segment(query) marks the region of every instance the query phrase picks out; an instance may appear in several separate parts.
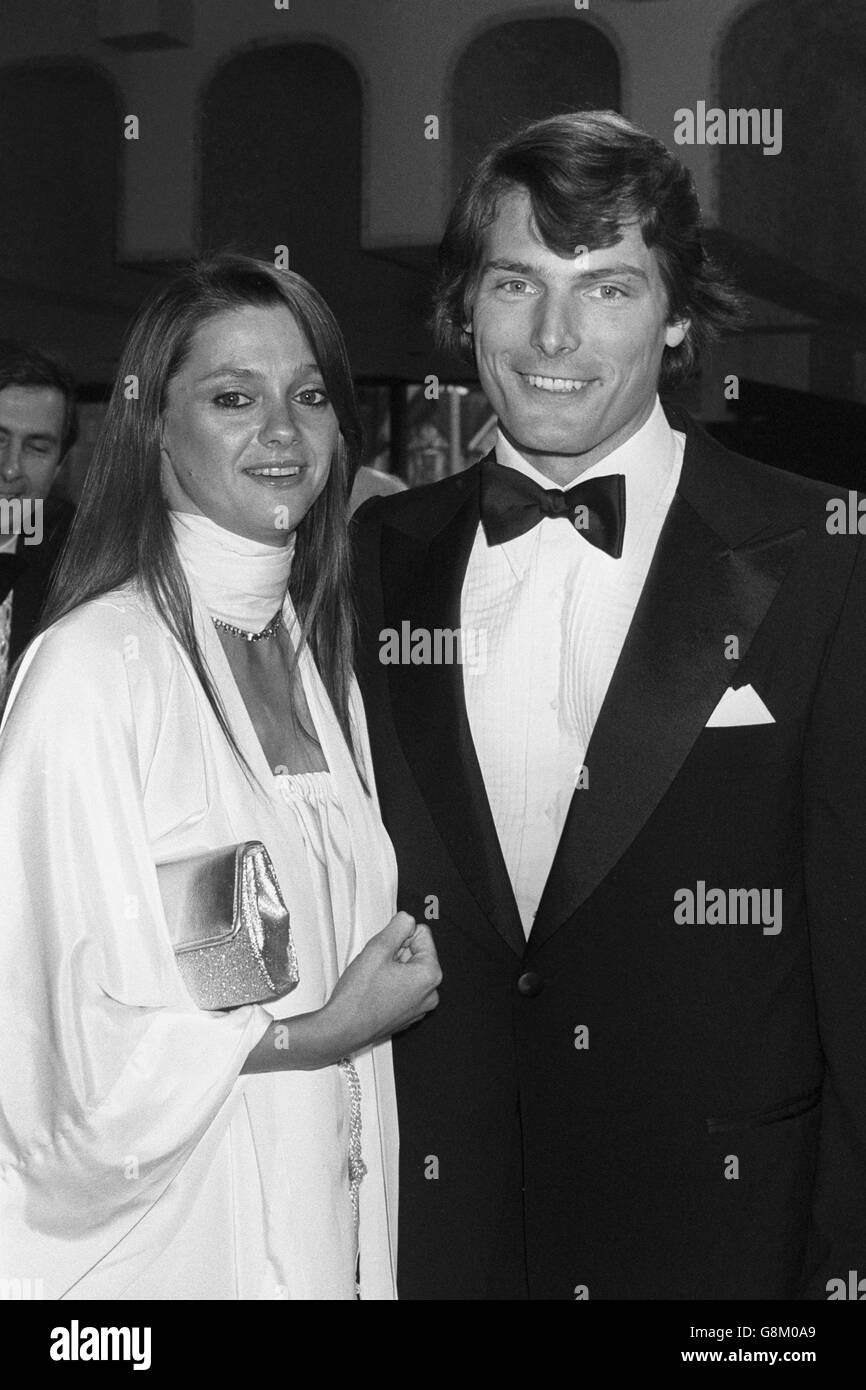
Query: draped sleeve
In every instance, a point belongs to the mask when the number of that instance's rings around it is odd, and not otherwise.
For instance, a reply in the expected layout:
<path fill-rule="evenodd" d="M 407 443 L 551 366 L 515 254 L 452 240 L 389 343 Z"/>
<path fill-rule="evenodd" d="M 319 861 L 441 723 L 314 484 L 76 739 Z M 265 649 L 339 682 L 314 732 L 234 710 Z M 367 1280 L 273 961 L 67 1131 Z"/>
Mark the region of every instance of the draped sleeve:
<path fill-rule="evenodd" d="M 41 1279 L 46 1297 L 64 1297 L 91 1268 L 123 1245 L 137 1224 L 158 1202 L 193 1155 L 218 1143 L 244 1088 L 238 1073 L 271 1017 L 256 1005 L 218 1014 L 199 1011 L 189 998 L 175 966 L 157 883 L 153 842 L 171 821 L 171 808 L 148 804 L 148 774 L 162 738 L 176 750 L 191 749 L 189 766 L 177 762 L 178 812 L 194 819 L 198 789 L 196 701 L 172 698 L 178 683 L 189 679 L 170 636 L 140 603 L 103 600 L 85 605 L 46 632 L 28 652 L 0 733 L 0 981 L 0 1272 L 4 1278 Z"/>

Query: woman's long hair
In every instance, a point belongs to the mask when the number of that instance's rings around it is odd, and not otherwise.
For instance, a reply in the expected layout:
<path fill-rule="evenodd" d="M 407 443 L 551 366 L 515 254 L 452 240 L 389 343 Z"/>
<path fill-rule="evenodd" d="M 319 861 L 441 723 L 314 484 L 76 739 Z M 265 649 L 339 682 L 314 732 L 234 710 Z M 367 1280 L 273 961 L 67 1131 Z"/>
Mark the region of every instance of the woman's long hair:
<path fill-rule="evenodd" d="M 168 505 L 161 486 L 160 431 L 168 384 L 184 364 L 197 328 L 214 316 L 246 306 L 288 308 L 310 344 L 338 420 L 340 434 L 325 487 L 297 528 L 289 591 L 301 624 L 300 647 L 308 643 L 348 745 L 359 764 L 350 725 L 348 702 L 353 660 L 354 616 L 350 583 L 347 520 L 348 497 L 361 454 L 362 432 L 344 340 L 332 312 L 315 289 L 298 274 L 276 269 L 271 263 L 231 252 L 190 265 L 154 294 L 135 317 L 125 341 L 118 372 L 78 509 L 51 586 L 40 632 L 86 602 L 131 582 L 140 587 L 186 652 L 225 735 L 242 764 L 246 765 L 196 639 L 190 593 L 175 548 Z"/>

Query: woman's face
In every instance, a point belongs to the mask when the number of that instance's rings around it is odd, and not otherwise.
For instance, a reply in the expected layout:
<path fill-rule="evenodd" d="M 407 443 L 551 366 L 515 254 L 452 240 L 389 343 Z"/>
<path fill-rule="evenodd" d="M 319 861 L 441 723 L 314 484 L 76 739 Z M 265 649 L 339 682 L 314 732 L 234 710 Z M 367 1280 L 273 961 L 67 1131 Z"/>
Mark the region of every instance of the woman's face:
<path fill-rule="evenodd" d="M 338 423 L 308 341 L 287 306 L 243 306 L 207 320 L 194 334 L 187 359 L 168 385 L 161 434 L 162 481 L 170 509 L 203 514 L 225 528 L 250 539 L 277 546 L 284 545 L 325 486 L 339 434 Z"/>

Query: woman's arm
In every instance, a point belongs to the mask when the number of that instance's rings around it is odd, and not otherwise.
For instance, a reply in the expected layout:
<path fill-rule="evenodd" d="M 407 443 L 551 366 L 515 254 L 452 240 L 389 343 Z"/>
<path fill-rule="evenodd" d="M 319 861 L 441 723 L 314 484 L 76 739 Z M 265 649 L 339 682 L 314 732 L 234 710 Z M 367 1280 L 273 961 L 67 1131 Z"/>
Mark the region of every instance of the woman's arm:
<path fill-rule="evenodd" d="M 441 975 L 432 935 L 427 926 L 416 926 L 413 917 L 399 911 L 387 926 L 368 942 L 343 973 L 325 1007 L 299 1016 L 272 1021 L 247 1057 L 242 1073 L 257 1073 L 287 1070 L 313 1070 L 334 1064 L 338 1060 L 411 1025 L 436 1006 Z"/>
<path fill-rule="evenodd" d="M 175 651 L 166 635 L 121 596 L 74 612 L 43 635 L 8 711 L 0 742 L 0 1162 L 5 1176 L 0 1188 L 0 1276 L 34 1272 L 44 1277 L 46 1297 L 59 1297 L 135 1229 L 201 1147 L 216 1145 L 237 1106 L 237 1077 L 269 1017 L 258 1005 L 219 1014 L 192 1009 L 179 975 L 164 917 L 142 787 L 156 743 L 169 738 L 182 796 L 195 797 L 192 768 L 200 739 L 193 709 L 177 679 Z"/>

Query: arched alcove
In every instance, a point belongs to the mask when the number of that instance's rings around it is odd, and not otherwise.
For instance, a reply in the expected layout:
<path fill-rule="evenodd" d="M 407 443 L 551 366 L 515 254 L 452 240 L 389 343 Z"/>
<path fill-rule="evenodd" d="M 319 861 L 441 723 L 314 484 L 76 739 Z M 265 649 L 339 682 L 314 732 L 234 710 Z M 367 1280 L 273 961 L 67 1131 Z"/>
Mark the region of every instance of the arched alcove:
<path fill-rule="evenodd" d="M 110 80 L 85 62 L 37 62 L 0 69 L 0 146 L 3 152 L 3 187 L 0 202 L 0 278 L 58 292 L 64 296 L 89 295 L 101 298 L 115 288 L 119 152 L 122 139 L 121 113 Z"/>
<path fill-rule="evenodd" d="M 725 230 L 795 267 L 814 280 L 832 281 L 834 290 L 866 300 L 866 273 L 858 233 L 866 212 L 866 168 L 862 154 L 862 133 L 866 120 L 866 12 L 860 0 L 764 0 L 735 19 L 720 48 L 718 106 L 782 112 L 782 145 L 779 153 L 765 155 L 760 144 L 730 144 L 719 148 L 720 220 Z"/>
<path fill-rule="evenodd" d="M 290 266 L 310 280 L 324 295 L 342 324 L 356 375 L 381 376 L 405 370 L 406 349 L 428 311 L 426 276 L 361 250 L 363 92 L 357 72 L 341 53 L 323 44 L 301 42 L 248 49 L 229 58 L 208 82 L 202 97 L 200 138 L 200 247 L 208 251 L 228 246 L 273 260 L 275 246 L 288 246 Z"/>
<path fill-rule="evenodd" d="M 571 17 L 513 20 L 484 31 L 467 46 L 456 64 L 452 85 L 452 122 L 454 149 L 452 174 L 455 187 L 492 142 L 501 138 L 523 122 L 577 109 L 620 109 L 620 66 L 613 44 L 597 27 L 583 19 Z"/>
<path fill-rule="evenodd" d="M 201 243 L 207 250 L 227 245 L 273 259 L 275 245 L 288 245 L 291 266 L 314 281 L 339 279 L 344 258 L 357 254 L 360 224 L 362 95 L 358 76 L 344 56 L 322 44 L 301 44 L 253 49 L 232 57 L 218 71 L 206 88 L 202 106 L 201 149 Z"/>

